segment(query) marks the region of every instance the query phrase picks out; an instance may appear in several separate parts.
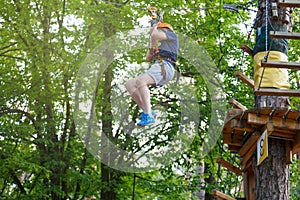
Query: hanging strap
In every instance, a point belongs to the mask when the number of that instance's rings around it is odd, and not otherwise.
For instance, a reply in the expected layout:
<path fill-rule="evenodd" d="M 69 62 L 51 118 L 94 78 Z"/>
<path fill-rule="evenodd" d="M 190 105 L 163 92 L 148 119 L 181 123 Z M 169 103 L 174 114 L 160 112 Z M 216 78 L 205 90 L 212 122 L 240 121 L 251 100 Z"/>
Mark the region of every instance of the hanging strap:
<path fill-rule="evenodd" d="M 161 74 L 165 80 L 166 76 L 166 70 L 164 65 L 163 60 L 166 60 L 170 62 L 174 65 L 174 67 L 176 70 L 176 80 L 174 84 L 176 87 L 179 81 L 180 75 L 181 77 L 180 69 L 177 65 L 175 61 L 170 58 L 166 57 L 162 57 L 157 55 L 156 56 L 155 60 L 157 60 L 161 68 Z"/>
<path fill-rule="evenodd" d="M 166 69 L 165 68 L 162 60 L 164 60 L 159 56 L 158 55 L 158 59 L 157 59 L 159 64 L 161 68 L 161 74 L 163 77 L 164 80 L 166 77 Z"/>

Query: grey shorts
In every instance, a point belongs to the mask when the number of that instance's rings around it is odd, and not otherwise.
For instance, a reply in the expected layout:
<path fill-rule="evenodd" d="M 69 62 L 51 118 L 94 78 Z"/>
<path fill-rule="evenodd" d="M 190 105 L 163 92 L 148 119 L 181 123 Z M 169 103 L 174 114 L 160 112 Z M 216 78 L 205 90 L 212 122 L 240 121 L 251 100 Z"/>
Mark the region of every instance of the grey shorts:
<path fill-rule="evenodd" d="M 173 79 L 175 72 L 173 65 L 170 62 L 163 60 L 163 66 L 165 67 L 166 73 L 165 79 L 162 75 L 161 72 L 161 67 L 157 61 L 145 72 L 152 77 L 155 80 L 156 86 L 162 86 L 166 85 L 169 81 Z"/>

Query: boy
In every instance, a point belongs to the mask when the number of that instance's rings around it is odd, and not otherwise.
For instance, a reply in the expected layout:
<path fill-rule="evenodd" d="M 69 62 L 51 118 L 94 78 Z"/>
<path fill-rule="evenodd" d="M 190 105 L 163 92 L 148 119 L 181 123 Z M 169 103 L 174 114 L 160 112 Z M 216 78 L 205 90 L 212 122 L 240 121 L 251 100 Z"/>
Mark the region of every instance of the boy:
<path fill-rule="evenodd" d="M 166 23 L 159 22 L 158 24 L 153 25 L 152 30 L 150 34 L 150 44 L 147 52 L 146 59 L 149 62 L 153 62 L 153 65 L 143 74 L 127 81 L 125 85 L 126 89 L 142 111 L 143 111 L 140 117 L 140 122 L 136 125 L 141 126 L 145 126 L 150 125 L 155 123 L 154 115 L 155 115 L 154 111 L 151 109 L 150 96 L 150 91 L 147 85 L 155 85 L 160 87 L 166 85 L 174 76 L 175 71 L 174 69 L 177 58 L 178 46 L 178 38 L 170 24 Z M 161 42 L 158 47 L 157 42 Z"/>

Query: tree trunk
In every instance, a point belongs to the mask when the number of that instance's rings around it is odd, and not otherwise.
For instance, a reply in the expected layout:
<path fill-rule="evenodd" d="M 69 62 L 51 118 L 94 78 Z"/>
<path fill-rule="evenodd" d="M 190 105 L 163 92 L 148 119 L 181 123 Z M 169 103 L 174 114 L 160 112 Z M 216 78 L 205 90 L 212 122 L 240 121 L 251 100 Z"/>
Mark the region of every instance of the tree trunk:
<path fill-rule="evenodd" d="M 50 178 L 52 190 L 51 191 L 51 198 L 55 200 L 56 199 L 62 199 L 61 194 L 57 191 L 61 189 L 61 176 L 62 172 L 61 165 L 57 163 L 61 163 L 61 159 L 60 144 L 58 139 L 56 127 L 54 119 L 53 102 L 53 94 L 51 86 L 51 76 L 49 72 L 49 68 L 51 65 L 51 57 L 49 53 L 51 51 L 50 40 L 51 42 L 50 33 L 50 28 L 51 10 L 52 9 L 45 5 L 44 4 L 43 9 L 44 14 L 42 22 L 43 28 L 43 46 L 41 60 L 40 64 L 41 74 L 41 82 L 44 87 L 44 89 L 40 96 L 39 102 L 43 105 L 45 112 L 46 118 L 45 122 L 46 132 L 46 138 L 49 140 L 50 144 L 44 144 L 47 150 L 47 151 L 42 154 L 47 154 L 47 161 L 51 163 L 51 160 L 56 160 L 55 164 L 51 164 L 51 173 Z"/>
<path fill-rule="evenodd" d="M 203 185 L 205 184 L 204 175 L 205 170 L 204 167 L 204 161 L 202 161 L 202 165 L 197 166 L 196 169 L 196 173 L 198 177 L 202 177 L 200 178 L 199 179 L 200 184 L 199 187 L 198 185 L 199 189 L 198 191 L 194 193 L 194 197 L 198 199 L 203 199 L 201 200 L 205 199 L 205 190 L 202 189 Z"/>
<path fill-rule="evenodd" d="M 256 183 L 255 181 L 256 195 L 256 200 L 276 199 L 277 200 L 289 200 L 289 167 L 286 161 L 286 152 L 285 141 L 276 139 L 269 139 L 269 155 L 267 159 L 262 162 L 258 167 L 257 164 L 257 160 L 256 156 L 253 156 L 253 165 L 255 177 Z"/>
<path fill-rule="evenodd" d="M 209 176 L 207 178 L 206 176 L 204 180 L 206 184 L 213 184 L 215 181 L 215 175 L 209 172 Z M 206 192 L 205 195 L 205 200 L 213 200 L 214 198 L 211 193 Z M 205 161 L 204 166 L 204 170 L 206 173 L 207 169 L 208 171 L 210 167 Z"/>
<path fill-rule="evenodd" d="M 270 57 L 274 60 L 281 61 L 287 60 L 288 52 L 288 41 L 285 39 L 271 39 L 269 35 L 269 31 L 278 31 L 287 32 L 291 25 L 291 20 L 289 16 L 290 12 L 290 8 L 284 8 L 278 7 L 278 0 L 258 0 L 258 6 L 259 10 L 257 14 L 257 20 L 255 26 L 256 30 L 256 42 L 253 50 L 254 60 L 254 78 L 255 86 L 260 88 L 267 87 L 281 89 L 285 89 L 289 88 L 288 77 L 286 69 L 274 69 L 276 68 L 263 69 L 260 65 L 262 60 L 268 61 Z M 253 167 L 255 179 L 255 200 L 264 200 L 268 199 L 285 200 L 289 200 L 289 167 L 286 160 L 286 154 L 285 141 L 281 140 L 269 139 L 269 157 L 258 166 L 257 165 L 257 161 L 256 154 L 253 155 Z M 255 108 L 266 107 L 284 107 L 289 108 L 289 97 L 260 96 L 255 96 Z"/>
<path fill-rule="evenodd" d="M 256 88 L 268 88 L 287 89 L 291 86 L 288 82 L 288 74 L 287 69 L 263 68 L 260 66 L 262 61 L 274 60 L 279 61 L 287 61 L 288 52 L 288 48 L 289 48 L 287 39 L 273 39 L 269 37 L 270 31 L 279 31 L 286 32 L 290 29 L 291 25 L 291 21 L 290 15 L 291 9 L 278 7 L 278 0 L 259 0 L 258 9 L 255 26 L 256 32 L 256 40 L 255 45 L 253 50 L 254 60 L 254 83 Z M 289 98 L 281 96 L 255 96 L 255 108 L 266 107 L 289 107 Z"/>
<path fill-rule="evenodd" d="M 104 80 L 104 84 L 96 83 L 101 85 L 101 89 L 103 90 L 103 95 L 101 99 L 101 103 L 100 109 L 102 114 L 101 118 L 102 124 L 102 133 L 107 137 L 101 137 L 101 148 L 102 146 L 101 155 L 101 186 L 102 186 L 100 194 L 101 196 L 101 200 L 112 200 L 116 199 L 115 184 L 114 178 L 115 170 L 109 167 L 107 163 L 113 162 L 111 159 L 111 153 L 103 149 L 107 146 L 109 150 L 108 144 L 109 146 L 109 140 L 113 138 L 113 133 L 112 129 L 113 123 L 112 118 L 112 114 L 111 95 L 112 89 L 113 71 L 110 66 L 108 66 L 102 76 L 100 81 Z M 105 21 L 104 26 L 104 33 L 106 39 L 116 34 L 116 27 L 109 22 L 110 21 Z M 107 46 L 106 54 L 104 59 L 109 60 L 114 56 L 114 52 L 112 52 Z M 111 64 L 110 62 L 105 64 Z M 113 12 L 113 10 L 110 11 Z"/>
<path fill-rule="evenodd" d="M 111 92 L 112 88 L 111 83 L 113 79 L 113 72 L 110 66 L 105 71 L 104 75 L 103 96 L 101 109 L 102 113 L 102 118 L 101 116 L 102 124 L 102 133 L 108 138 L 102 137 L 101 142 L 101 146 L 106 147 L 109 145 L 109 140 L 113 140 L 112 121 L 112 117 Z M 101 154 L 102 163 L 101 164 L 101 178 L 102 186 L 101 195 L 101 199 L 106 200 L 112 200 L 116 199 L 115 184 L 116 180 L 114 179 L 117 177 L 117 173 L 114 169 L 107 166 L 108 162 L 112 164 L 112 166 L 114 161 L 111 155 L 111 152 L 103 151 Z M 106 57 L 107 59 L 114 54 L 108 49 Z"/>

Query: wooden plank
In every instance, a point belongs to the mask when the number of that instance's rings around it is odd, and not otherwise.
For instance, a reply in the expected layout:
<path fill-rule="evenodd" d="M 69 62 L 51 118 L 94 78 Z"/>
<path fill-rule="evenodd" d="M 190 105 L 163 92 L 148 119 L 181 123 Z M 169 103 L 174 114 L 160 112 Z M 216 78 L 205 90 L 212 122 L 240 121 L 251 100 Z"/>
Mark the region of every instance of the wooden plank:
<path fill-rule="evenodd" d="M 232 105 L 236 108 L 240 109 L 244 111 L 248 110 L 246 106 L 243 105 L 236 100 L 232 98 L 231 97 L 228 101 L 228 103 L 230 103 Z"/>
<path fill-rule="evenodd" d="M 223 135 L 223 143 L 226 144 L 232 145 L 235 146 L 242 146 L 243 142 L 243 136 L 241 135 L 233 134 L 235 135 L 231 135 L 225 134 L 227 135 Z"/>
<path fill-rule="evenodd" d="M 293 143 L 292 152 L 293 155 L 298 153 L 300 150 L 300 134 L 298 131 L 295 137 L 295 139 Z"/>
<path fill-rule="evenodd" d="M 246 44 L 242 44 L 240 48 L 245 52 L 249 54 L 251 56 L 253 56 L 253 49 L 252 49 Z"/>
<path fill-rule="evenodd" d="M 300 33 L 290 32 L 273 31 L 270 31 L 270 37 L 273 38 L 281 38 L 292 39 L 299 40 L 300 38 Z"/>
<path fill-rule="evenodd" d="M 265 125 L 269 122 L 272 122 L 275 130 L 276 130 L 276 128 L 282 129 L 283 128 L 288 130 L 297 131 L 299 132 L 300 131 L 300 127 L 299 122 L 295 121 L 297 120 L 288 119 L 284 119 L 277 117 L 273 117 L 271 120 L 270 117 L 267 115 L 257 115 L 254 113 L 248 113 L 248 123 L 251 124 L 261 125 Z"/>
<path fill-rule="evenodd" d="M 217 197 L 222 200 L 237 200 L 235 198 L 231 197 L 230 196 L 223 193 L 217 190 L 212 190 L 212 195 L 215 197 Z"/>
<path fill-rule="evenodd" d="M 283 118 L 289 110 L 285 109 L 286 108 L 282 109 L 278 108 L 280 109 L 276 109 L 273 113 L 272 111 L 272 117 L 278 117 Z"/>
<path fill-rule="evenodd" d="M 247 124 L 245 120 L 233 119 L 231 121 L 231 129 L 236 131 L 249 132 L 254 132 L 256 129 L 252 127 L 248 124 Z"/>
<path fill-rule="evenodd" d="M 249 173 L 248 171 L 244 171 L 243 181 L 243 185 L 244 197 L 245 195 L 246 199 L 249 199 L 249 183 L 250 185 L 249 180 L 248 176 L 249 178 Z"/>
<path fill-rule="evenodd" d="M 238 153 L 240 149 L 240 146 L 236 146 L 228 145 L 228 149 L 229 149 L 231 153 Z"/>
<path fill-rule="evenodd" d="M 300 111 L 296 110 L 288 109 L 276 109 L 275 112 L 273 108 L 259 108 L 261 109 L 250 110 L 246 112 L 248 112 L 247 114 L 248 116 L 248 113 L 251 113 L 259 115 L 268 115 L 268 116 L 272 115 L 276 117 L 280 117 L 280 118 L 296 120 L 298 119 L 300 115 Z"/>
<path fill-rule="evenodd" d="M 255 189 L 256 191 L 255 182 L 255 176 L 253 170 L 252 173 L 249 174 L 249 184 L 250 182 L 249 187 L 249 199 L 247 200 L 255 200 Z"/>
<path fill-rule="evenodd" d="M 257 139 L 262 135 L 258 132 L 256 132 L 252 139 L 250 138 L 248 144 L 243 146 L 243 150 L 239 152 L 243 154 L 243 156 L 240 154 L 242 158 L 240 164 L 242 167 L 243 171 L 248 164 L 246 163 L 252 162 L 251 160 L 254 155 L 255 157 L 254 153 L 257 148 Z M 264 127 L 259 130 L 266 130 L 266 126 L 264 126 Z M 269 132 L 268 133 L 269 135 Z"/>
<path fill-rule="evenodd" d="M 232 119 L 233 118 L 242 114 L 243 112 L 243 110 L 234 108 L 235 109 L 228 109 L 228 110 L 225 117 L 224 122 L 225 123 L 226 123 Z"/>
<path fill-rule="evenodd" d="M 292 131 L 290 132 L 283 132 L 279 131 L 276 131 L 272 132 L 271 136 L 273 136 L 279 138 L 291 140 L 293 140 L 295 136 L 295 133 L 292 133 Z"/>
<path fill-rule="evenodd" d="M 223 126 L 223 130 L 222 131 L 223 135 L 231 134 L 232 130 L 230 127 L 230 123 L 231 122 L 227 123 Z"/>
<path fill-rule="evenodd" d="M 260 115 L 270 115 L 273 111 L 273 109 L 271 108 L 263 108 L 253 111 L 252 112 L 252 113 L 255 112 Z"/>
<path fill-rule="evenodd" d="M 266 96 L 291 96 L 300 97 L 300 90 L 296 90 L 282 89 L 273 89 L 259 88 L 261 89 L 256 89 L 254 92 L 255 95 Z"/>
<path fill-rule="evenodd" d="M 267 62 L 263 60 L 262 62 L 261 60 L 261 65 L 262 67 L 271 68 L 282 68 L 293 69 L 300 70 L 300 63 L 298 62 L 292 62 L 278 61 L 268 60 Z"/>
<path fill-rule="evenodd" d="M 218 158 L 217 161 L 218 164 L 226 168 L 230 171 L 240 176 L 244 173 L 237 167 L 227 161 L 222 158 Z"/>
<path fill-rule="evenodd" d="M 285 119 L 292 119 L 297 120 L 299 118 L 300 114 L 300 112 L 295 110 L 288 110 L 290 111 L 286 114 Z"/>
<path fill-rule="evenodd" d="M 246 171 L 252 170 L 249 168 L 252 167 L 252 160 L 248 160 L 250 161 L 248 162 L 247 163 L 243 168 L 242 170 L 244 174 Z"/>
<path fill-rule="evenodd" d="M 240 163 L 240 164 L 242 167 L 243 168 L 244 168 L 249 160 L 250 159 L 251 159 L 256 149 L 256 145 L 252 145 L 254 146 L 251 146 L 245 154 Z"/>
<path fill-rule="evenodd" d="M 278 2 L 280 7 L 295 7 L 300 8 L 300 2 L 296 0 L 279 0 Z"/>
<path fill-rule="evenodd" d="M 251 135 L 251 136 L 245 143 L 242 147 L 239 152 L 240 156 L 242 156 L 242 157 L 250 150 L 253 145 L 255 146 L 257 141 L 260 136 L 261 135 L 257 132 L 256 132 Z"/>
<path fill-rule="evenodd" d="M 251 162 L 251 166 L 249 166 L 247 171 L 245 172 L 244 173 L 244 193 L 247 200 L 255 200 L 255 177 L 254 172 L 252 168 L 252 164 Z"/>
<path fill-rule="evenodd" d="M 242 146 L 243 140 L 243 136 L 236 135 L 232 135 L 226 134 L 227 135 L 223 135 L 223 142 L 224 144 L 228 144 L 236 146 Z"/>
<path fill-rule="evenodd" d="M 296 133 L 295 130 L 290 130 L 285 127 L 274 127 L 274 124 L 272 122 L 268 122 L 267 124 L 267 128 L 268 132 L 272 133 L 270 134 L 277 137 L 281 137 L 289 139 L 293 139 L 294 138 Z"/>
<path fill-rule="evenodd" d="M 252 88 L 254 88 L 254 81 L 243 74 L 242 72 L 238 71 L 234 73 L 236 74 L 235 75 L 239 77 L 242 81 Z"/>

